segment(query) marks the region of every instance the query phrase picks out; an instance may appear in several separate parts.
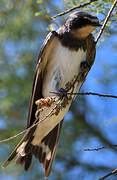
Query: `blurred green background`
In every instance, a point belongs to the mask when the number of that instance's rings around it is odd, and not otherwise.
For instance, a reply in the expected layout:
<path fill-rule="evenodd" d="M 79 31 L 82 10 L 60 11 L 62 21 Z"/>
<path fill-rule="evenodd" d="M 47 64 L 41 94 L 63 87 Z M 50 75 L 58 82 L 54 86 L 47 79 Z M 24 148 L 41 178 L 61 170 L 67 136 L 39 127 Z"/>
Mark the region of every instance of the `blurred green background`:
<path fill-rule="evenodd" d="M 0 140 L 7 138 L 21 131 L 25 128 L 29 101 L 31 93 L 34 72 L 35 70 L 38 53 L 45 37 L 50 30 L 56 29 L 63 23 L 65 18 L 67 15 L 60 17 L 52 21 L 50 17 L 58 13 L 81 3 L 86 2 L 82 0 L 78 1 L 72 0 L 43 0 L 45 1 L 39 0 L 0 0 Z M 115 149 L 108 149 L 96 152 L 86 152 L 82 150 L 85 148 L 90 148 L 110 145 L 111 144 L 117 144 L 117 103 L 116 99 L 102 98 L 91 96 L 76 97 L 78 98 L 73 102 L 71 109 L 66 115 L 61 134 L 60 141 L 55 161 L 53 165 L 52 173 L 48 179 L 59 180 L 95 180 L 117 167 L 117 153 Z M 90 92 L 88 91 L 117 95 L 117 24 L 117 7 L 116 7 L 100 40 L 97 46 L 97 53 L 94 65 L 88 75 L 87 79 L 80 92 Z M 34 159 L 29 172 L 24 172 L 23 168 L 15 164 L 15 160 L 5 169 L 0 168 L 0 179 L 5 180 L 22 180 L 26 179 L 31 180 L 43 179 L 43 171 L 38 161 Z M 113 1 L 111 0 L 106 0 L 93 3 L 91 5 L 79 10 L 91 12 L 96 15 L 97 15 L 101 22 L 103 21 Z M 8 156 L 17 144 L 22 136 L 0 145 L 0 166 Z M 117 176 L 112 176 L 109 180 L 116 180 Z M 99 30 L 98 28 L 94 35 L 95 37 Z"/>

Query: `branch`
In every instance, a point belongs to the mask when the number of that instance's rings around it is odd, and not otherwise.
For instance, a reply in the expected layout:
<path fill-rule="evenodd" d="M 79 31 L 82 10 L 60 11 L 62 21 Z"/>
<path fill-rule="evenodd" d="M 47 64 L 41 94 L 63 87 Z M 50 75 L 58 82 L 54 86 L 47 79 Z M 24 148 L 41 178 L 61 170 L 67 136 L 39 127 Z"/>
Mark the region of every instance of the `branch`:
<path fill-rule="evenodd" d="M 67 91 L 67 95 L 92 95 L 102 97 L 115 98 L 117 98 L 117 96 L 113 95 L 102 94 L 98 93 L 89 92 L 81 93 L 68 93 Z M 49 92 L 57 95 L 59 95 L 59 92 L 51 92 L 53 91 Z"/>
<path fill-rule="evenodd" d="M 83 149 L 83 151 L 97 151 L 110 148 L 117 148 L 117 145 L 109 145 L 108 147 L 104 147 L 104 146 L 97 148 L 93 148 Z"/>
<path fill-rule="evenodd" d="M 108 177 L 112 175 L 113 175 L 117 174 L 117 169 L 114 170 L 110 173 L 109 173 L 103 177 L 98 180 L 104 180 Z"/>
<path fill-rule="evenodd" d="M 40 121 L 34 124 L 30 127 L 24 130 L 17 134 L 6 139 L 1 140 L 0 143 L 0 144 L 4 142 L 6 142 L 18 137 L 19 136 L 23 134 L 37 125 L 49 117 L 52 113 L 57 107 L 60 102 L 59 100 L 58 103 L 56 103 L 55 107 L 44 117 L 46 118 L 44 118 Z M 102 94 L 89 92 L 85 92 L 87 93 L 67 93 L 67 95 L 93 95 L 103 97 L 113 98 L 117 98 L 117 96 L 111 95 Z M 57 95 L 59 95 L 59 93 L 57 92 L 49 92 Z M 100 148 L 103 149 L 105 148 Z"/>
<path fill-rule="evenodd" d="M 90 0 L 89 2 L 82 4 L 81 4 L 78 6 L 76 6 L 72 8 L 58 14 L 53 16 L 52 18 L 56 18 L 66 14 L 76 9 L 85 7 L 86 6 L 87 6 L 96 1 L 99 1 L 97 0 Z"/>
<path fill-rule="evenodd" d="M 103 33 L 104 29 L 105 28 L 108 21 L 111 15 L 111 14 L 115 7 L 117 3 L 117 0 L 115 0 L 110 9 L 107 15 L 101 28 L 96 38 L 95 43 L 97 43 L 99 39 L 100 38 L 102 33 Z"/>

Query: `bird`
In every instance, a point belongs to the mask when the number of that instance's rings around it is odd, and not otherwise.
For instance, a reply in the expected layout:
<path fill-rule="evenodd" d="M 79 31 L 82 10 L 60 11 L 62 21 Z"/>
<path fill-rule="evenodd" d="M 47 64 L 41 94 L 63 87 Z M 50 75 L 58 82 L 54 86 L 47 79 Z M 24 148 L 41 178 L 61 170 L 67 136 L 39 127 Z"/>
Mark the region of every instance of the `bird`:
<path fill-rule="evenodd" d="M 32 128 L 30 127 L 34 124 L 36 119 L 35 116 L 37 109 L 36 101 L 52 96 L 51 92 L 57 92 L 61 99 L 68 99 L 67 94 L 66 85 L 69 81 L 71 84 L 76 76 L 79 80 L 75 82 L 75 86 L 72 93 L 80 92 L 79 91 L 86 77 L 94 62 L 96 53 L 96 45 L 95 40 L 92 33 L 96 28 L 101 26 L 97 17 L 87 12 L 81 11 L 75 11 L 69 15 L 65 21 L 65 23 L 56 30 L 49 33 L 44 41 L 39 53 L 34 78 L 31 97 L 29 105 L 29 111 L 27 121 L 27 125 L 26 129 L 30 129 L 25 133 L 23 138 L 9 157 L 3 164 L 2 167 L 7 167 L 10 162 L 17 156 L 16 163 L 24 166 L 24 169 L 27 171 L 31 165 L 33 156 L 38 159 L 43 166 L 44 170 L 44 177 L 47 178 L 50 174 L 52 167 L 53 162 L 56 154 L 57 146 L 58 146 L 60 133 L 64 117 L 68 111 L 72 101 L 75 97 L 73 96 L 66 106 L 56 115 L 51 116 L 46 119 L 43 123 L 38 124 Z"/>

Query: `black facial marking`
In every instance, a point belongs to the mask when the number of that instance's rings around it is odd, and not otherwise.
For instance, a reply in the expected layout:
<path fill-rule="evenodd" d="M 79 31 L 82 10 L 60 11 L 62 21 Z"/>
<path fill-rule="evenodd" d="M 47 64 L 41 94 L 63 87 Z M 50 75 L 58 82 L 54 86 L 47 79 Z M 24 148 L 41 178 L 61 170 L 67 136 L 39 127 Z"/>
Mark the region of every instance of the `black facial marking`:
<path fill-rule="evenodd" d="M 85 12 L 76 12 L 72 14 L 67 18 L 67 19 L 65 23 L 66 28 L 71 29 L 69 30 L 73 30 L 84 27 L 88 25 L 95 26 L 98 24 L 99 24 L 97 17 Z"/>

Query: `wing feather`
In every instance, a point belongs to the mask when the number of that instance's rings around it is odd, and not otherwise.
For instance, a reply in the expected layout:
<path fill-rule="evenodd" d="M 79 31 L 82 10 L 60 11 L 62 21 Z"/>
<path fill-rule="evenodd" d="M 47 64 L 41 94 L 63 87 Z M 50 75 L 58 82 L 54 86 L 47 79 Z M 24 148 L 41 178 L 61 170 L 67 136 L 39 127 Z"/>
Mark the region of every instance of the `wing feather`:
<path fill-rule="evenodd" d="M 52 49 L 53 49 L 54 43 L 56 43 L 57 37 L 57 32 L 55 31 L 53 31 L 49 33 L 46 38 L 43 44 L 39 54 L 37 63 L 36 70 L 34 77 L 32 92 L 32 95 L 30 101 L 28 117 L 27 122 L 27 128 L 31 126 L 35 120 L 35 114 L 37 107 L 35 104 L 35 101 L 41 98 L 43 98 L 42 91 L 43 76 L 43 72 L 47 63 L 49 54 L 50 54 Z"/>

